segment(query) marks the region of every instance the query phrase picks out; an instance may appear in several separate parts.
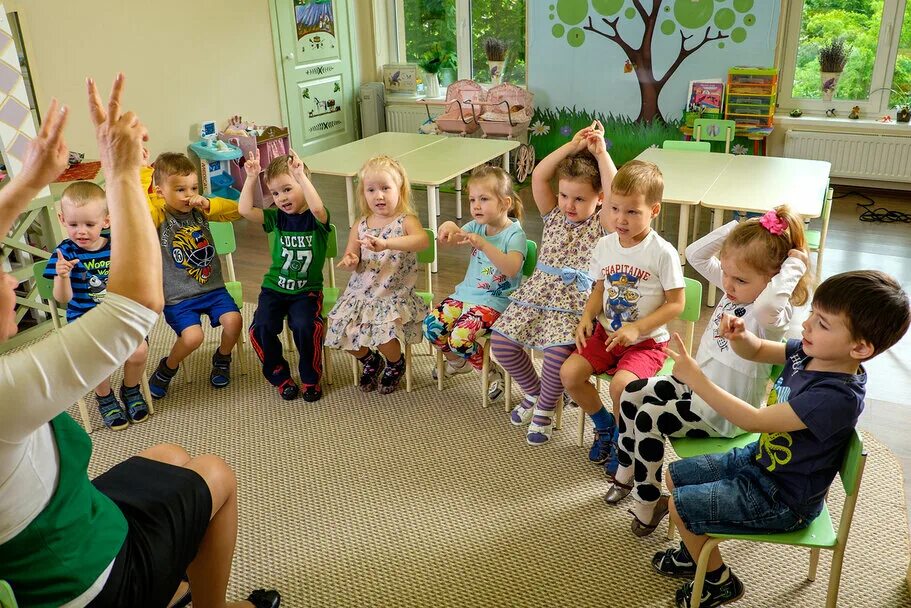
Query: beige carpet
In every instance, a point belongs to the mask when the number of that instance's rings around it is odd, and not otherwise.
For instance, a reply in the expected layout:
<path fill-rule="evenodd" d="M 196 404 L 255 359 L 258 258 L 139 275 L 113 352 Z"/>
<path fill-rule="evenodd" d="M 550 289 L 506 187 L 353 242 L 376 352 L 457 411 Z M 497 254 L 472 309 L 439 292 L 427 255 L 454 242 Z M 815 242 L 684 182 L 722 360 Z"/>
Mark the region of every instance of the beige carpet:
<path fill-rule="evenodd" d="M 648 562 L 653 553 L 668 546 L 663 527 L 647 540 L 632 537 L 625 506 L 607 507 L 600 498 L 608 487 L 602 473 L 573 442 L 577 411 L 566 412 L 564 427 L 547 447 L 527 447 L 523 433 L 508 423 L 500 402 L 486 410 L 480 407 L 475 376 L 459 376 L 440 394 L 430 379 L 431 358 L 423 346 L 415 358 L 416 386 L 412 394 L 363 395 L 352 384 L 347 357 L 334 351 L 335 383 L 319 403 L 286 402 L 261 378 L 250 351 L 247 374 L 236 374 L 230 387 L 216 391 L 207 384 L 210 343 L 194 356 L 174 380 L 169 398 L 156 403 L 157 413 L 149 422 L 115 434 L 96 427 L 91 476 L 156 442 L 177 442 L 194 455 L 209 452 L 223 456 L 237 471 L 240 497 L 240 530 L 230 591 L 232 597 L 243 597 L 252 587 L 277 587 L 284 595 L 284 606 L 563 606 L 633 607 L 670 606 L 679 581 L 654 574 Z M 849 607 L 911 606 L 904 581 L 909 555 L 900 467 L 887 449 L 870 436 L 865 439 L 870 456 L 846 558 L 839 605 Z M 808 550 L 730 542 L 723 546 L 726 559 L 746 584 L 746 594 L 737 607 L 823 607 L 830 560 L 824 552 L 815 584 L 805 581 Z M 172 342 L 172 332 L 161 322 L 152 333 L 154 362 Z M 832 511 L 840 512 L 841 490 L 833 490 Z"/>

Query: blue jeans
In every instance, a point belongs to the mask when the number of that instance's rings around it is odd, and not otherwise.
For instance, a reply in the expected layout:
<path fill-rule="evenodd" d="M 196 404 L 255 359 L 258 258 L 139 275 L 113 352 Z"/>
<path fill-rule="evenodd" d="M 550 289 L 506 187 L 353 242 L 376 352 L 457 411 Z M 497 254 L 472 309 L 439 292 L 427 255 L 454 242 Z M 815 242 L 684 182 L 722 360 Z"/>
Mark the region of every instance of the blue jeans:
<path fill-rule="evenodd" d="M 674 486 L 672 494 L 677 511 L 688 530 L 696 534 L 755 534 L 793 531 L 806 527 L 815 517 L 804 518 L 779 499 L 778 488 L 769 476 L 752 463 L 758 446 L 754 443 L 742 448 L 736 448 L 726 453 L 697 456 L 672 463 L 668 471 Z"/>

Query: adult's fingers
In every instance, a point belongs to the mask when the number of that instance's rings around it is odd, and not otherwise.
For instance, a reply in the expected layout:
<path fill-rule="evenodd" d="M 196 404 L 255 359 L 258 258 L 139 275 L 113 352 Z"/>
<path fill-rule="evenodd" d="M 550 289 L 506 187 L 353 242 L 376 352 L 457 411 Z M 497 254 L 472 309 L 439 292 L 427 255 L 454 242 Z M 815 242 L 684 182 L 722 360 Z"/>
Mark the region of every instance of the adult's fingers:
<path fill-rule="evenodd" d="M 95 82 L 92 78 L 86 78 L 89 111 L 92 122 L 97 127 L 106 120 L 107 116 L 103 106 L 102 101 Z"/>
<path fill-rule="evenodd" d="M 108 113 L 107 120 L 111 122 L 116 122 L 120 117 L 121 99 L 125 77 L 121 71 L 115 78 L 108 104 Z"/>

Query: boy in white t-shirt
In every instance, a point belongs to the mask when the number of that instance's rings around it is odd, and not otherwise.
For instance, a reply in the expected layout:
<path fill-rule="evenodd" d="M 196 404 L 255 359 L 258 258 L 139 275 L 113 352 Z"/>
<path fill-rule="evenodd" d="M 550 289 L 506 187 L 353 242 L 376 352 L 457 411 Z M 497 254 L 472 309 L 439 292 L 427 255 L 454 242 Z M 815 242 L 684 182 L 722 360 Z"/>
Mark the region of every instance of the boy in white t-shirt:
<path fill-rule="evenodd" d="M 663 177 L 657 166 L 646 161 L 630 161 L 623 166 L 604 189 L 611 193 L 607 206 L 609 226 L 613 232 L 600 239 L 593 252 L 589 273 L 595 282 L 576 332 L 577 351 L 566 360 L 561 369 L 561 378 L 568 393 L 592 419 L 595 430 L 595 439 L 589 455 L 591 461 L 604 464 L 610 477 L 616 470 L 616 420 L 619 415 L 620 396 L 630 381 L 655 375 L 662 367 L 666 356 L 663 350 L 669 338 L 666 323 L 679 315 L 684 307 L 684 279 L 676 249 L 651 229 L 651 220 L 659 214 L 663 191 Z M 614 413 L 607 411 L 590 379 L 591 374 L 613 374 L 609 389 Z"/>

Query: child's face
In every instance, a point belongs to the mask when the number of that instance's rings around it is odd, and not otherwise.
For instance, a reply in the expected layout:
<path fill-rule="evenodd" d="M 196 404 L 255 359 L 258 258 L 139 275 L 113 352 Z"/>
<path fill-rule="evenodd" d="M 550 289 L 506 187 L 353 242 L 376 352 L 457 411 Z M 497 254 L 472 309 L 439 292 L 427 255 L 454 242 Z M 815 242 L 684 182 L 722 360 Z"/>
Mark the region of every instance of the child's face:
<path fill-rule="evenodd" d="M 373 173 L 369 173 L 364 176 L 363 188 L 367 204 L 372 214 L 382 217 L 391 217 L 397 212 L 400 189 L 400 184 L 392 175 L 384 171 L 378 171 Z"/>
<path fill-rule="evenodd" d="M 815 306 L 810 312 L 809 316 L 802 324 L 803 330 L 802 334 L 803 348 L 807 355 L 824 361 L 847 360 L 851 358 L 858 341 L 852 336 L 846 316 L 841 313 L 830 313 Z"/>
<path fill-rule="evenodd" d="M 618 234 L 621 246 L 630 247 L 643 240 L 648 233 L 652 219 L 657 216 L 660 210 L 660 203 L 648 204 L 643 194 L 639 193 L 622 194 L 611 191 L 607 212 L 609 226 Z"/>
<path fill-rule="evenodd" d="M 189 202 L 192 197 L 199 194 L 198 187 L 198 177 L 194 172 L 186 175 L 170 175 L 166 177 L 163 184 L 156 185 L 156 190 L 164 199 L 167 205 L 174 210 L 181 213 L 186 213 L 190 211 L 190 207 Z"/>
<path fill-rule="evenodd" d="M 289 174 L 282 174 L 271 180 L 268 184 L 270 190 L 275 204 L 282 211 L 288 214 L 299 214 L 304 212 L 307 208 L 305 196 L 301 185 Z"/>
<path fill-rule="evenodd" d="M 593 188 L 589 182 L 581 180 L 560 179 L 558 183 L 558 205 L 560 210 L 570 221 L 577 222 L 586 220 L 593 215 L 598 205 L 603 199 L 603 193 Z"/>
<path fill-rule="evenodd" d="M 723 275 L 722 284 L 726 295 L 731 302 L 737 304 L 748 304 L 754 302 L 768 284 L 772 277 L 767 274 L 756 269 L 745 260 L 741 252 L 733 248 L 725 251 L 720 260 Z"/>
<path fill-rule="evenodd" d="M 61 203 L 61 211 L 58 216 L 66 231 L 69 239 L 85 250 L 94 251 L 102 247 L 104 240 L 101 234 L 102 230 L 109 227 L 109 217 L 106 211 L 104 200 L 93 200 L 77 208 L 70 200 L 63 199 Z"/>
<path fill-rule="evenodd" d="M 507 215 L 510 199 L 502 200 L 498 198 L 491 186 L 490 180 L 476 179 L 471 182 L 468 187 L 469 199 L 469 209 L 474 220 L 481 225 L 501 223 Z"/>

